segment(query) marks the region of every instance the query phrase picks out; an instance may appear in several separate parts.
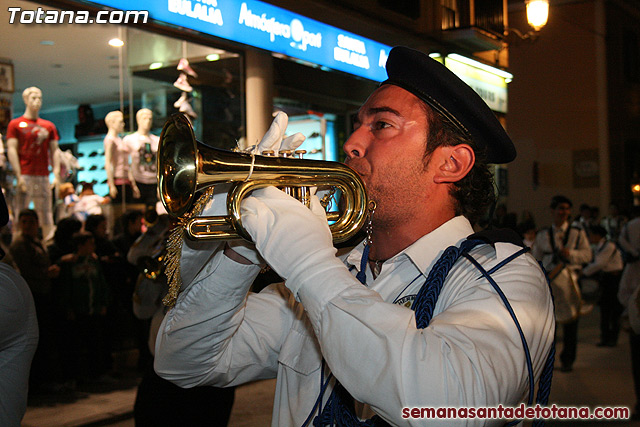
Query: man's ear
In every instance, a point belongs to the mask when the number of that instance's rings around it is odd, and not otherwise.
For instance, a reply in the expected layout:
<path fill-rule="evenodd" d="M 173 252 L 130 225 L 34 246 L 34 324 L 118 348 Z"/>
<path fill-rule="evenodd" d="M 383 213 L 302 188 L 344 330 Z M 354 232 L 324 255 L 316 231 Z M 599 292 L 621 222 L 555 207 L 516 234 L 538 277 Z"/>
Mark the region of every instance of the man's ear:
<path fill-rule="evenodd" d="M 440 160 L 439 165 L 434 177 L 434 182 L 439 183 L 452 183 L 460 181 L 469 173 L 475 162 L 475 155 L 473 150 L 468 144 L 460 144 L 455 146 L 439 147 L 440 153 Z"/>

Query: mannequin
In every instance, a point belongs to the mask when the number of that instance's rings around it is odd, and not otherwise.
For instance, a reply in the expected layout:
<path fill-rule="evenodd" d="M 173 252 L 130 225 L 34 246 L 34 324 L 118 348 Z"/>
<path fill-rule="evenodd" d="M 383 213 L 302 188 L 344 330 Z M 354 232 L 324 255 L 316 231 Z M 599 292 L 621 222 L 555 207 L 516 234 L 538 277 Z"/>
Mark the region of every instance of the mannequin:
<path fill-rule="evenodd" d="M 55 125 L 51 122 L 40 118 L 39 113 L 42 103 L 42 91 L 36 87 L 29 87 L 23 91 L 23 99 L 25 103 L 25 113 L 21 117 L 11 120 L 7 129 L 7 156 L 17 180 L 17 189 L 14 212 L 19 212 L 28 207 L 33 200 L 35 209 L 38 214 L 42 228 L 43 237 L 47 237 L 53 229 L 53 222 L 51 188 L 49 181 L 49 163 L 51 158 L 53 176 L 53 186 L 57 186 L 60 181 L 60 168 L 59 157 L 54 155 L 58 148 L 59 135 Z"/>
<path fill-rule="evenodd" d="M 130 151 L 119 135 L 124 129 L 124 121 L 122 112 L 118 111 L 112 111 L 106 115 L 105 120 L 108 131 L 104 139 L 105 159 L 105 169 L 107 173 L 107 181 L 111 198 L 116 202 L 122 202 L 124 197 L 124 201 L 131 201 L 135 198 L 139 198 L 140 194 L 131 170 L 129 160 Z"/>
<path fill-rule="evenodd" d="M 123 140 L 125 144 L 130 151 L 131 157 L 131 165 L 132 173 L 141 195 L 141 201 L 146 205 L 154 206 L 158 200 L 157 195 L 157 167 L 156 156 L 158 148 L 159 137 L 150 133 L 153 115 L 151 110 L 144 108 L 138 111 L 136 115 L 137 129 L 135 133 L 126 136 Z"/>

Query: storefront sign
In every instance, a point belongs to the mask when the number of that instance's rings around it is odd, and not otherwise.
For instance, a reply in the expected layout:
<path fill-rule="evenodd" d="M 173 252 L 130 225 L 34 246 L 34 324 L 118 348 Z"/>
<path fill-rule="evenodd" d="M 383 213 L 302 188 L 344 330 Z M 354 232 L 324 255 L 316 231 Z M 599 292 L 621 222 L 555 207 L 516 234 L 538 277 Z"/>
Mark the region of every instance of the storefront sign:
<path fill-rule="evenodd" d="M 463 61 L 474 63 L 476 61 L 453 54 L 445 57 L 445 65 L 461 79 L 471 87 L 487 104 L 494 111 L 503 113 L 507 113 L 507 82 L 511 79 L 510 74 L 498 69 L 490 70 L 494 68 L 480 63 L 477 63 L 485 68 L 479 68 Z"/>
<path fill-rule="evenodd" d="M 166 0 L 155 2 L 140 0 L 102 0 L 95 3 L 122 10 L 148 10 L 151 19 L 195 30 L 207 34 L 275 52 L 332 69 L 342 71 L 376 81 L 382 81 L 386 79 L 385 63 L 390 47 L 374 41 L 274 6 L 255 0 Z"/>

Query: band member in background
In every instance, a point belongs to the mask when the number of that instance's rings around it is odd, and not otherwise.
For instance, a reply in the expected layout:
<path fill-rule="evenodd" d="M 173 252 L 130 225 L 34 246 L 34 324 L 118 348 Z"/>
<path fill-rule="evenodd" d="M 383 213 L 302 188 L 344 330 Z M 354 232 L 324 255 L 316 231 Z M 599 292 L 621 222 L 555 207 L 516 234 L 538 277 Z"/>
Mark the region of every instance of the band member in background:
<path fill-rule="evenodd" d="M 621 254 L 615 243 L 607 238 L 607 231 L 603 226 L 593 225 L 589 229 L 589 240 L 594 249 L 593 260 L 582 269 L 582 276 L 595 278 L 599 284 L 600 297 L 599 301 L 601 322 L 600 323 L 601 337 L 598 346 L 616 347 L 621 326 L 620 317 L 623 310 L 618 298 L 619 283 L 624 266 Z"/>
<path fill-rule="evenodd" d="M 564 264 L 570 272 L 573 282 L 577 283 L 579 272 L 583 264 L 590 262 L 592 258 L 592 253 L 585 230 L 569 223 L 571 214 L 572 202 L 566 196 L 557 195 L 552 198 L 550 206 L 553 221 L 551 226 L 543 229 L 537 233 L 532 250 L 533 255 L 542 263 L 546 271 L 551 271 L 560 264 Z M 574 319 L 563 324 L 563 346 L 560 358 L 562 364 L 561 371 L 566 372 L 571 372 L 576 358 L 577 348 L 578 316 Z"/>
<path fill-rule="evenodd" d="M 310 209 L 273 187 L 257 190 L 242 202 L 243 223 L 256 245 L 235 241 L 220 243 L 183 241 L 180 269 L 184 289 L 162 323 L 156 347 L 155 369 L 159 375 L 185 388 L 204 384 L 227 386 L 262 378 L 277 377 L 273 426 L 327 425 L 333 423 L 357 425 L 360 420 L 372 419 L 376 424 L 412 425 L 402 407 L 467 407 L 515 405 L 532 397 L 528 391 L 544 370 L 548 373 L 554 330 L 553 306 L 545 275 L 534 258 L 509 233 L 474 235 L 471 225 L 494 199 L 492 179 L 486 163 L 508 163 L 515 158 L 515 147 L 491 110 L 474 91 L 441 64 L 413 49 L 398 47 L 391 50 L 386 67 L 389 78 L 379 86 L 359 110 L 352 135 L 345 144 L 346 162 L 361 176 L 376 207 L 371 210 L 367 238 L 344 256 L 337 258 L 323 209 L 314 197 Z M 250 286 L 266 261 L 286 282 L 268 287 L 258 294 L 248 293 Z M 217 190 L 202 215 L 214 215 L 224 208 L 226 196 Z M 446 420 L 447 426 L 466 421 Z"/>

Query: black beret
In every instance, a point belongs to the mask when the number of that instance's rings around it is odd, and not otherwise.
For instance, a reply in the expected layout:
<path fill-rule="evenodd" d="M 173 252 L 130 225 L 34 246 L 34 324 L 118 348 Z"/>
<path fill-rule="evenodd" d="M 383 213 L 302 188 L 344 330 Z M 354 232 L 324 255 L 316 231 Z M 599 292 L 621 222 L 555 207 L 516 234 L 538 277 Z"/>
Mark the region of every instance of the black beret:
<path fill-rule="evenodd" d="M 442 64 L 419 51 L 405 47 L 397 46 L 390 51 L 386 65 L 388 79 L 380 84 L 389 84 L 398 86 L 412 93 L 448 119 L 462 132 L 471 137 L 478 147 L 485 150 L 488 162 L 498 164 L 512 162 L 516 156 L 516 150 L 510 138 L 493 112 L 476 92 Z"/>

